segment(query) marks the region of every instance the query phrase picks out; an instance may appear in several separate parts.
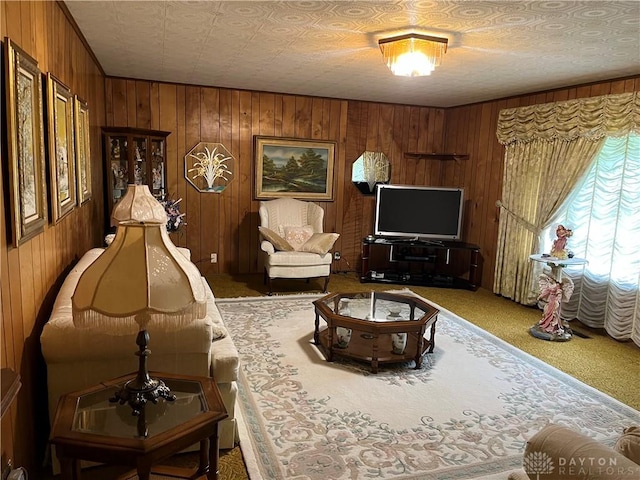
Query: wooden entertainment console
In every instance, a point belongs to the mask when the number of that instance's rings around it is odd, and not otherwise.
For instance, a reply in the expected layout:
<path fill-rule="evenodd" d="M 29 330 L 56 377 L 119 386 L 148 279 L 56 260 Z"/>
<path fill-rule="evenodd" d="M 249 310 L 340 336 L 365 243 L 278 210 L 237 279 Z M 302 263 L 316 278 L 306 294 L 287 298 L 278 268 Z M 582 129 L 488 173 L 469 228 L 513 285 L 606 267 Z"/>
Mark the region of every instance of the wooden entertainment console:
<path fill-rule="evenodd" d="M 371 282 L 403 284 L 476 290 L 479 286 L 480 276 L 479 266 L 480 256 L 480 246 L 459 241 L 444 241 L 410 240 L 366 237 L 362 241 L 360 282 Z"/>

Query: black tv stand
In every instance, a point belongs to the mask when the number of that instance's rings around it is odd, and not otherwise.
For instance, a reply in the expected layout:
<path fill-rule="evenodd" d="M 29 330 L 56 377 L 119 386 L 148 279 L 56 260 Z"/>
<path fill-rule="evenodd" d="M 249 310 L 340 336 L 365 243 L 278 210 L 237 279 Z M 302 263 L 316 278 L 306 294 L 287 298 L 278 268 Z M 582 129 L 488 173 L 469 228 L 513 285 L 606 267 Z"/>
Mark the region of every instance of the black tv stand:
<path fill-rule="evenodd" d="M 421 244 L 430 245 L 440 246 L 444 246 L 444 245 L 443 241 L 439 240 L 434 240 L 422 239 L 418 238 L 414 241 Z"/>
<path fill-rule="evenodd" d="M 480 259 L 480 247 L 476 245 L 457 241 L 420 239 L 396 239 L 380 237 L 367 237 L 362 240 L 361 282 L 373 282 L 470 289 L 478 289 L 480 277 L 479 265 Z"/>

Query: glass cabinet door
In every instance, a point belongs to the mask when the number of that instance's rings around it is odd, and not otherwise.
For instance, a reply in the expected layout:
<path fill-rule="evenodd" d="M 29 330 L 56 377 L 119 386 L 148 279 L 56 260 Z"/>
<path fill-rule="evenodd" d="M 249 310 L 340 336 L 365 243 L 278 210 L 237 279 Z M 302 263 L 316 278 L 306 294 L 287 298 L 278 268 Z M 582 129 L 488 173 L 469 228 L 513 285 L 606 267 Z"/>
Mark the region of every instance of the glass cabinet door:
<path fill-rule="evenodd" d="M 147 141 L 146 137 L 134 137 L 133 141 L 134 147 L 134 156 L 133 160 L 134 168 L 134 176 L 133 183 L 139 185 L 148 184 L 147 177 Z"/>
<path fill-rule="evenodd" d="M 110 152 L 111 186 L 111 192 L 114 204 L 125 194 L 127 187 L 129 174 L 128 161 L 128 152 L 127 137 L 123 136 L 114 136 L 110 138 L 108 147 Z"/>
<path fill-rule="evenodd" d="M 109 220 L 115 204 L 125 195 L 128 184 L 148 185 L 151 192 L 156 198 L 160 199 L 166 194 L 166 138 L 171 132 L 125 127 L 102 127 L 105 164 L 105 174 L 108 179 L 105 205 L 107 222 Z"/>
<path fill-rule="evenodd" d="M 151 193 L 158 198 L 162 197 L 165 193 L 165 177 L 164 166 L 165 162 L 164 153 L 164 140 L 152 139 L 151 142 L 151 163 L 152 181 L 149 182 Z"/>

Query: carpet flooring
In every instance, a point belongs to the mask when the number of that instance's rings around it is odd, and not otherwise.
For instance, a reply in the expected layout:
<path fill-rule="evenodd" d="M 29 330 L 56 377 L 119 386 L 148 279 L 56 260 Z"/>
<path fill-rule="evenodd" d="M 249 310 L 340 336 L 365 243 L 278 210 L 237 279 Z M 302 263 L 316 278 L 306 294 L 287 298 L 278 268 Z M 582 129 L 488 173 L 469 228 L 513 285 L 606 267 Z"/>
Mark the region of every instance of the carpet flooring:
<path fill-rule="evenodd" d="M 637 391 L 640 380 L 640 349 L 631 342 L 621 342 L 614 340 L 601 331 L 588 328 L 576 321 L 572 322 L 572 329 L 581 334 L 570 341 L 562 344 L 542 341 L 531 337 L 527 330 L 540 319 L 540 310 L 522 306 L 496 295 L 485 289 L 471 291 L 424 287 L 411 287 L 415 292 L 434 301 L 478 326 L 528 353 L 640 411 L 640 396 Z M 248 274 L 238 275 L 220 274 L 207 277 L 216 297 L 225 298 L 266 295 L 267 291 L 261 274 Z M 220 480 L 244 480 L 248 479 L 240 448 L 221 452 Z M 328 290 L 352 292 L 389 289 L 389 285 L 360 283 L 357 275 L 351 271 L 332 275 Z M 318 280 L 304 281 L 283 280 L 274 282 L 274 294 L 284 295 L 305 292 L 319 292 L 323 284 Z M 110 480 L 115 478 L 110 467 L 96 467 L 85 477 L 94 480 Z M 189 462 L 194 466 L 197 462 L 197 454 L 184 454 L 171 458 L 171 464 L 181 465 Z M 42 480 L 59 480 L 59 476 L 43 473 Z M 337 268 L 349 267 L 344 256 Z"/>
<path fill-rule="evenodd" d="M 385 365 L 378 374 L 372 374 L 368 364 L 340 359 L 328 364 L 313 343 L 314 312 L 312 302 L 318 295 L 261 298 L 218 299 L 218 307 L 240 354 L 239 407 L 246 430 L 241 431 L 241 447 L 252 480 L 298 478 L 307 480 L 373 478 L 389 480 L 468 479 L 507 473 L 520 467 L 526 440 L 548 423 L 557 423 L 587 434 L 600 441 L 612 444 L 626 426 L 640 424 L 640 413 L 511 346 L 441 307 L 437 327 L 436 350 L 427 356 L 421 369 L 413 369 L 413 362 Z"/>
<path fill-rule="evenodd" d="M 637 389 L 640 382 L 640 349 L 632 342 L 622 342 L 614 340 L 603 331 L 587 327 L 575 320 L 571 322 L 572 329 L 578 333 L 571 341 L 562 343 L 539 340 L 530 335 L 529 328 L 541 319 L 541 311 L 536 308 L 526 307 L 481 288 L 476 291 L 410 286 L 414 292 L 439 304 L 477 326 L 545 362 L 640 411 L 640 396 Z M 225 298 L 266 295 L 267 291 L 261 274 L 241 275 L 211 275 L 207 277 L 216 298 Z M 370 283 L 361 283 L 355 272 L 332 274 L 328 290 L 347 292 L 381 291 L 391 289 L 393 285 Z M 282 295 L 301 293 L 319 293 L 324 282 L 312 279 L 309 283 L 300 280 L 275 280 L 273 294 Z"/>

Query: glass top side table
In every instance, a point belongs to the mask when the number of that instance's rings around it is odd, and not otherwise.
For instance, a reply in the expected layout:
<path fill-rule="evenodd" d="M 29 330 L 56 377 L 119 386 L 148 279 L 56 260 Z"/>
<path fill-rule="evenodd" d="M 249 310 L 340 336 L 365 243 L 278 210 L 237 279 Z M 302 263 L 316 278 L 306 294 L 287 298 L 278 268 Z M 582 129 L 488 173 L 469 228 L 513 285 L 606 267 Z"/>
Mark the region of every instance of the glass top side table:
<path fill-rule="evenodd" d="M 545 263 L 551 268 L 551 274 L 542 273 L 538 280 L 540 291 L 538 299 L 546 301 L 541 320 L 535 325 L 530 328 L 531 335 L 544 340 L 555 341 L 567 341 L 572 338 L 573 333 L 568 323 L 562 320 L 561 315 L 562 303 L 568 301 L 573 293 L 574 287 L 572 280 L 561 272 L 564 268 L 572 266 L 581 266 L 589 263 L 586 259 L 574 257 L 565 259 L 561 259 L 541 254 L 535 254 L 528 257 L 533 261 Z"/>
<path fill-rule="evenodd" d="M 63 479 L 81 479 L 80 460 L 135 467 L 140 480 L 148 480 L 152 471 L 162 473 L 164 468 L 155 466 L 160 462 L 194 444 L 200 443 L 200 464 L 196 470 L 171 468 L 171 473 L 179 478 L 199 478 L 216 479 L 218 471 L 218 423 L 228 416 L 219 392 L 212 378 L 149 372 L 165 382 L 176 396 L 176 400 L 171 402 L 160 399 L 157 404 L 149 402 L 137 417 L 132 414 L 132 407 L 109 401 L 125 382 L 134 377 L 135 373 L 120 377 L 83 390 L 67 394 L 60 399 L 53 426 L 51 440 L 61 464 Z"/>
<path fill-rule="evenodd" d="M 176 392 L 176 400 L 172 402 L 160 401 L 156 404 L 149 402 L 137 417 L 132 415 L 130 406 L 126 404 L 121 404 L 110 401 L 121 386 L 105 382 L 105 388 L 79 396 L 73 420 L 72 431 L 113 437 L 134 438 L 142 438 L 153 437 L 180 425 L 189 420 L 207 411 L 207 405 L 199 382 L 184 380 L 168 380 L 168 385 L 171 390 Z"/>

